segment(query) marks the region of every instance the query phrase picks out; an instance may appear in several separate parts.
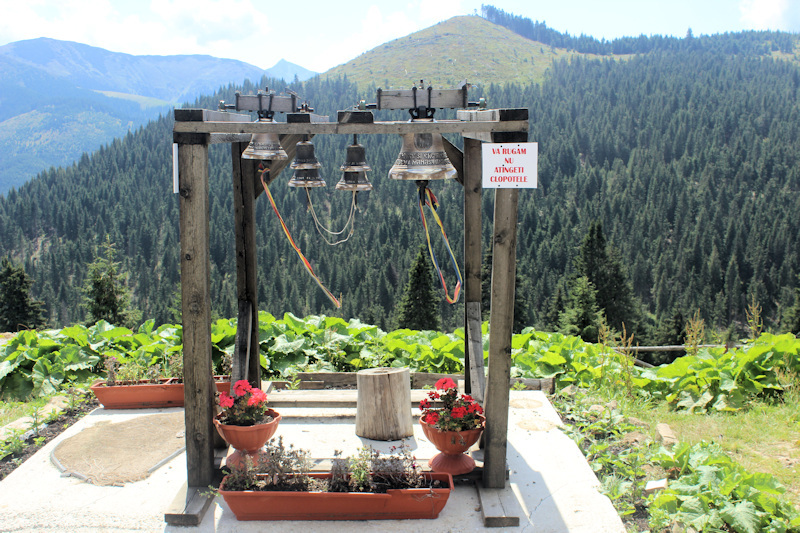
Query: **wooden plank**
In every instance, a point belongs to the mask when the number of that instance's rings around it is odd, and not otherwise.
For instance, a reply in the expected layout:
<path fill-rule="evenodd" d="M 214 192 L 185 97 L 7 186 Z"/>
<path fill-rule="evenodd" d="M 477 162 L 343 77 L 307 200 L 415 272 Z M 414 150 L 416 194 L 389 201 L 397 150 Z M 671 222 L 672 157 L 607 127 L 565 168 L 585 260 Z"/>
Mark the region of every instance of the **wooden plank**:
<path fill-rule="evenodd" d="M 268 133 L 305 135 L 332 134 L 393 134 L 416 133 L 459 133 L 467 137 L 479 132 L 505 131 L 510 132 L 528 132 L 528 121 L 488 122 L 468 122 L 456 120 L 438 120 L 433 122 L 417 121 L 403 121 L 377 122 L 370 124 L 329 122 L 328 123 L 293 124 L 282 122 L 260 123 L 256 122 L 242 123 L 216 122 L 176 122 L 172 131 L 179 133 L 239 134 L 248 133 Z"/>
<path fill-rule="evenodd" d="M 494 122 L 499 123 L 522 121 L 528 121 L 529 116 L 529 112 L 527 108 L 515 108 L 511 109 L 471 110 L 461 110 L 457 111 L 457 119 L 473 123 L 477 122 L 490 123 Z M 464 133 L 465 137 L 484 142 L 502 143 L 505 142 L 527 142 L 527 127 L 525 131 L 511 132 L 507 130 L 500 130 L 494 129 L 488 132 L 470 133 Z"/>
<path fill-rule="evenodd" d="M 312 113 L 302 112 L 304 113 L 291 113 L 286 115 L 287 123 L 325 123 L 330 121 L 330 117 L 326 115 L 320 115 Z"/>
<path fill-rule="evenodd" d="M 240 299 L 238 303 L 237 328 L 235 339 L 234 352 L 232 358 L 231 381 L 231 388 L 238 380 L 248 380 L 248 374 L 250 350 L 252 318 L 251 306 L 250 302 Z M 253 386 L 258 386 L 259 381 Z"/>
<path fill-rule="evenodd" d="M 418 89 L 378 90 L 377 109 L 413 109 L 423 106 L 429 108 L 464 108 L 468 105 L 465 91 L 460 89 L 439 89 L 417 88 Z"/>
<path fill-rule="evenodd" d="M 456 115 L 458 120 L 473 122 L 501 122 L 529 120 L 529 110 L 526 108 L 505 108 L 501 109 L 465 110 L 457 110 Z"/>
<path fill-rule="evenodd" d="M 324 382 L 325 386 L 332 387 L 355 387 L 357 383 L 357 374 L 354 372 L 299 372 L 295 375 L 301 382 L 308 381 L 319 381 Z"/>
<path fill-rule="evenodd" d="M 209 238 L 208 144 L 180 144 L 178 148 L 179 172 L 182 307 L 185 402 L 185 425 L 188 486 L 208 486 L 213 480 L 213 429 L 212 419 L 215 413 L 214 399 L 215 389 L 212 370 L 210 316 L 210 261 Z"/>
<path fill-rule="evenodd" d="M 243 379 L 247 379 L 252 386 L 259 387 L 261 382 L 261 371 L 259 347 L 257 280 L 257 253 L 255 207 L 256 190 L 261 190 L 261 185 L 256 189 L 258 161 L 241 159 L 241 154 L 247 148 L 247 143 L 234 143 L 231 147 L 234 217 L 235 245 L 237 276 L 237 301 L 249 303 L 250 320 L 247 322 L 248 328 L 242 332 L 246 355 L 240 355 L 239 363 L 245 363 Z M 236 328 L 238 337 L 242 326 Z"/>
<path fill-rule="evenodd" d="M 512 387 L 516 384 L 521 384 L 525 390 L 537 390 L 542 391 L 548 394 L 553 394 L 555 391 L 555 380 L 552 378 L 544 378 L 540 379 L 536 378 L 513 378 L 509 381 Z"/>
<path fill-rule="evenodd" d="M 236 100 L 235 107 L 237 111 L 249 111 L 256 112 L 260 110 L 270 110 L 274 112 L 285 113 L 295 113 L 298 109 L 296 95 L 288 95 L 268 94 L 262 93 L 255 95 L 246 95 L 236 94 Z"/>
<path fill-rule="evenodd" d="M 447 138 L 442 137 L 444 150 L 448 158 L 458 173 L 456 180 L 463 185 L 464 181 L 463 175 L 464 171 L 464 166 L 463 162 L 464 158 L 461 150 L 450 142 Z"/>
<path fill-rule="evenodd" d="M 215 495 L 210 493 L 208 487 L 190 487 L 186 484 L 184 484 L 165 513 L 165 522 L 170 525 L 179 526 L 192 527 L 200 525 L 207 511 L 215 499 Z"/>
<path fill-rule="evenodd" d="M 481 329 L 481 309 L 480 302 L 467 302 L 466 306 L 467 332 L 467 338 L 466 342 L 469 347 L 468 355 L 469 363 L 469 377 L 470 387 L 468 390 L 474 399 L 482 405 L 485 400 L 485 381 L 483 345 Z"/>
<path fill-rule="evenodd" d="M 240 133 L 224 133 L 218 134 L 214 133 L 210 135 L 210 144 L 238 143 L 240 142 L 249 143 L 250 139 L 252 138 L 252 134 Z"/>
<path fill-rule="evenodd" d="M 190 109 L 176 109 L 174 111 L 174 118 L 176 122 L 208 122 L 212 121 L 217 122 L 252 122 L 253 118 L 247 114 L 238 114 L 221 111 L 216 111 L 205 109 L 194 108 Z"/>
<path fill-rule="evenodd" d="M 513 495 L 507 495 L 503 489 L 491 488 L 487 488 L 478 480 L 475 485 L 477 490 L 482 517 L 485 527 L 519 527 L 519 506 L 514 504 L 515 500 Z"/>
<path fill-rule="evenodd" d="M 482 169 L 481 142 L 465 138 L 464 143 L 463 165 L 464 175 L 464 197 L 463 201 L 464 211 L 464 288 L 465 310 L 464 320 L 465 340 L 465 376 L 470 376 L 465 385 L 465 390 L 471 394 L 477 385 L 472 378 L 474 371 L 472 364 L 473 354 L 469 338 L 470 323 L 469 318 L 469 308 L 471 304 L 478 303 L 478 317 L 480 317 L 482 256 L 482 210 L 481 206 L 482 186 Z M 481 342 L 480 356 L 481 369 L 483 369 L 483 351 Z"/>
<path fill-rule="evenodd" d="M 374 115 L 371 111 L 355 110 L 347 110 L 343 111 L 338 111 L 337 118 L 337 122 L 344 124 L 369 124 L 374 123 Z"/>
<path fill-rule="evenodd" d="M 493 253 L 491 292 L 489 363 L 485 406 L 486 426 L 484 433 L 485 453 L 484 486 L 488 488 L 501 488 L 505 486 L 505 471 L 507 444 L 510 369 L 511 365 L 511 346 L 516 270 L 517 217 L 519 189 L 496 189 L 495 194 Z"/>
<path fill-rule="evenodd" d="M 323 381 L 316 381 L 308 380 L 306 381 L 300 381 L 298 388 L 301 390 L 321 390 L 326 388 L 326 383 Z"/>

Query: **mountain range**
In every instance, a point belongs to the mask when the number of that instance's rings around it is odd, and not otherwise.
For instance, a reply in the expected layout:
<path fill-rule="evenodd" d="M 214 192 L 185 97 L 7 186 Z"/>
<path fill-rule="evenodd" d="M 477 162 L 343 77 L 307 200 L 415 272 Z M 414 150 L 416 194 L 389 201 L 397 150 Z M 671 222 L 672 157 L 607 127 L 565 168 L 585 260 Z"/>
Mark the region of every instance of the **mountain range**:
<path fill-rule="evenodd" d="M 347 64 L 352 70 L 324 73 L 304 81 L 264 78 L 220 86 L 217 91 L 198 97 L 191 107 L 216 109 L 219 100 L 231 101 L 236 90 L 249 95 L 267 83 L 276 91 L 293 90 L 316 109 L 316 113 L 333 116 L 361 100 L 374 101 L 376 87 L 411 84 L 414 79 L 451 87 L 451 79 L 471 82 L 470 99 L 484 98 L 492 108 L 528 108 L 531 119 L 529 138 L 539 143 L 539 189 L 520 194 L 517 243 L 519 323 L 560 330 L 563 317 L 574 317 L 578 302 L 591 313 L 590 283 L 579 283 L 575 259 L 590 229 L 601 227 L 610 254 L 620 266 L 620 279 L 631 285 L 631 322 L 624 322 L 640 343 L 677 344 L 687 318 L 698 314 L 717 335 L 736 338 L 756 312 L 767 328 L 783 328 L 793 308 L 800 312 L 800 40 L 794 34 L 761 31 L 683 38 L 644 37 L 606 42 L 572 37 L 531 22 L 484 9 L 484 17 L 457 17 L 421 32 L 383 44 Z M 51 168 L 0 197 L 0 257 L 8 256 L 35 278 L 34 295 L 43 300 L 50 325 L 70 324 L 87 318 L 79 305 L 87 266 L 107 237 L 117 247 L 134 305 L 159 323 L 176 319 L 172 313 L 179 279 L 178 200 L 171 190 L 172 116 L 167 114 L 82 156 L 71 167 Z M 344 302 L 335 310 L 301 267 L 264 195 L 256 203 L 260 307 L 277 316 L 289 311 L 299 316 L 322 313 L 393 327 L 395 303 L 401 299 L 412 260 L 424 242 L 414 184 L 387 178 L 400 149 L 400 138 L 392 135 L 359 136 L 373 171 L 367 174 L 375 190 L 359 194 L 353 237 L 346 244 L 328 246 L 319 238 L 303 191 L 284 186 L 292 171 L 284 171 L 270 188 L 277 208 L 323 282 Z M 229 145 L 211 145 L 209 159 L 212 312 L 218 317 L 234 316 L 236 311 Z M 318 135 L 313 139 L 321 175 L 331 186 L 313 190 L 316 217 L 334 230 L 347 221 L 353 198 L 333 188 L 350 136 Z M 432 183 L 439 201 L 439 215 L 458 257 L 462 246 L 460 185 Z M 483 244 L 491 244 L 492 191 L 483 191 Z M 441 304 L 442 323 L 449 330 L 463 323 L 463 307 Z M 472 56 L 465 42 L 486 39 L 475 46 L 503 50 L 503 55 Z M 431 60 L 420 63 L 406 84 L 403 81 L 410 51 Z M 376 111 L 376 120 L 407 119 L 407 113 Z M 444 245 L 437 238 L 434 245 L 437 257 L 445 257 Z M 453 116 L 443 109 L 436 118 Z"/>
<path fill-rule="evenodd" d="M 113 52 L 79 43 L 40 38 L 11 43 L 0 47 L 0 194 L 20 185 L 46 168 L 71 164 L 84 152 L 91 153 L 114 138 L 135 130 L 175 107 L 231 84 L 240 84 L 245 80 L 259 80 L 264 76 L 276 78 L 305 80 L 317 73 L 283 60 L 267 71 L 243 62 L 200 55 L 139 56 Z"/>

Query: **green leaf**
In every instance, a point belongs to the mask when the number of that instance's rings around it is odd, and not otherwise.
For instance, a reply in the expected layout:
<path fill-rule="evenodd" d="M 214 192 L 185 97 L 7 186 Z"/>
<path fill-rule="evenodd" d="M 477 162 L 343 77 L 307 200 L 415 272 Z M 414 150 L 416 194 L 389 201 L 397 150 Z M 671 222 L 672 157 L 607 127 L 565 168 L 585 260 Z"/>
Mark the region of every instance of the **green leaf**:
<path fill-rule="evenodd" d="M 742 501 L 735 504 L 730 504 L 723 508 L 720 512 L 721 517 L 738 533 L 759 533 L 759 521 L 754 504 L 748 501 Z"/>

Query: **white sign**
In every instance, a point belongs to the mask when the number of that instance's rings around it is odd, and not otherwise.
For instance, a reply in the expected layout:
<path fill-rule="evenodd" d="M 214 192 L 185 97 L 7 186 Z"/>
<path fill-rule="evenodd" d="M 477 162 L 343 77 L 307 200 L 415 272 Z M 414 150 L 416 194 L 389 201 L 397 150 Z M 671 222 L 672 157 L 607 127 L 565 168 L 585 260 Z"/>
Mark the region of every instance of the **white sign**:
<path fill-rule="evenodd" d="M 538 178 L 537 166 L 538 162 L 538 143 L 482 143 L 482 154 L 483 188 L 537 188 Z"/>

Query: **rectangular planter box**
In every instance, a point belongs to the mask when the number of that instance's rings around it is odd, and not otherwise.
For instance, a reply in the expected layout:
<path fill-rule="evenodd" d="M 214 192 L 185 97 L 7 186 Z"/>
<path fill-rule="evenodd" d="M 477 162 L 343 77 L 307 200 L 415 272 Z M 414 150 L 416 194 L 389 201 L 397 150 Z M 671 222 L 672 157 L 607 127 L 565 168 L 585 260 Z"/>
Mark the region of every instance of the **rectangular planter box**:
<path fill-rule="evenodd" d="M 370 493 L 293 492 L 259 491 L 225 491 L 226 476 L 221 483 L 219 492 L 238 520 L 366 520 L 389 519 L 435 519 L 445 505 L 453 488 L 452 475 L 439 473 L 424 473 L 425 478 L 429 480 L 439 480 L 444 488 L 389 489 L 386 494 Z M 309 474 L 317 478 L 328 478 L 331 474 Z"/>
<path fill-rule="evenodd" d="M 184 407 L 184 383 L 169 383 L 169 379 L 161 379 L 162 383 L 155 383 L 143 382 L 124 385 L 107 386 L 104 381 L 99 381 L 93 384 L 90 388 L 105 409 L 130 409 L 151 408 Z M 217 392 L 230 391 L 230 381 L 215 381 Z"/>

